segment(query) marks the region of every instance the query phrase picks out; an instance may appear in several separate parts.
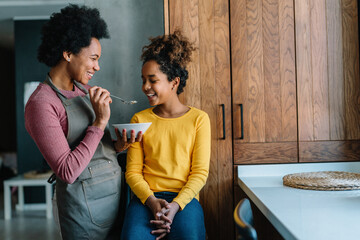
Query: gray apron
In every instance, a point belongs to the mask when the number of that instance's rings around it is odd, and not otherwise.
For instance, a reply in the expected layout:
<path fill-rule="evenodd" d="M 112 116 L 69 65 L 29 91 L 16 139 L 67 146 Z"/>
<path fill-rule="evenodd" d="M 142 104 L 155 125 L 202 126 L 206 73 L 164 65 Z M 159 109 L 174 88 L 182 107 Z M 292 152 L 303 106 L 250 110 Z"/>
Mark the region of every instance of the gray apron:
<path fill-rule="evenodd" d="M 105 128 L 104 135 L 97 148 L 90 162 L 86 168 L 75 181 L 72 185 L 64 182 L 59 178 L 56 178 L 56 195 L 62 238 L 65 240 L 95 239 L 94 240 L 119 238 L 121 231 L 119 221 L 119 212 L 121 185 L 121 169 L 117 161 L 116 154 L 108 127 Z M 55 91 L 62 102 L 67 114 L 68 122 L 68 127 L 67 140 L 71 149 L 74 150 L 79 144 L 85 136 L 87 128 L 94 122 L 95 116 L 87 90 L 75 81 L 73 83 L 87 95 L 68 99 L 54 86 L 49 76 L 45 81 Z"/>

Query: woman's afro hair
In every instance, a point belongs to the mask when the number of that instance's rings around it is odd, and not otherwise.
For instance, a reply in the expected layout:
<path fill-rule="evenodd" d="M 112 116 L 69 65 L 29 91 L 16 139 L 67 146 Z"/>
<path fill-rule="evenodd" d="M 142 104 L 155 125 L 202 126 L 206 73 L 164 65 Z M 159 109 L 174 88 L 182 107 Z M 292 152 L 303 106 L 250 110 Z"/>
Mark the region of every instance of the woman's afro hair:
<path fill-rule="evenodd" d="M 80 52 L 82 48 L 89 46 L 92 38 L 100 39 L 103 38 L 109 38 L 109 35 L 106 22 L 100 17 L 100 13 L 96 8 L 92 8 L 70 4 L 70 5 L 62 9 L 61 12 L 52 14 L 49 21 L 45 23 L 42 29 L 42 42 L 38 49 L 38 60 L 44 63 L 50 67 L 56 66 L 63 56 L 63 52 L 66 51 L 76 54 Z"/>
<path fill-rule="evenodd" d="M 183 89 L 186 85 L 186 81 L 188 78 L 188 71 L 186 70 L 186 66 L 191 60 L 191 54 L 195 49 L 188 39 L 183 36 L 179 30 L 177 30 L 172 34 L 159 36 L 154 38 L 150 38 L 151 43 L 148 45 L 143 47 L 143 51 L 141 57 L 143 64 L 151 60 L 156 61 L 159 65 L 162 72 L 167 75 L 168 79 L 170 82 L 177 77 L 181 79 L 177 90 L 177 94 L 183 93 Z"/>

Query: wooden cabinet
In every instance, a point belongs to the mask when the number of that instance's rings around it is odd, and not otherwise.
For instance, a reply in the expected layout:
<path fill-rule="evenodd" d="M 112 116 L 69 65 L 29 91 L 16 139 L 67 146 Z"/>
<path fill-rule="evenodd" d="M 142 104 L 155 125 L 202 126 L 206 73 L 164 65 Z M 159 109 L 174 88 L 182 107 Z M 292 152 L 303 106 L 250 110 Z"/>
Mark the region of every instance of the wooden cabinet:
<path fill-rule="evenodd" d="M 360 99 L 358 13 L 356 0 L 313 1 L 309 0 L 231 0 L 230 5 L 230 13 L 232 72 L 232 86 L 234 163 L 238 164 L 333 161 L 351 161 L 360 159 Z"/>
<path fill-rule="evenodd" d="M 223 0 L 163 0 L 168 11 L 166 25 L 171 33 L 178 28 L 196 45 L 197 50 L 189 67 L 190 78 L 185 91 L 181 98 L 184 103 L 203 109 L 210 115 L 212 132 L 212 147 L 209 180 L 200 195 L 205 214 L 208 239 L 234 239 L 233 210 L 239 198 L 233 194 L 238 192 L 235 168 L 237 164 L 285 163 L 294 162 L 329 161 L 343 161 L 360 160 L 360 92 L 358 19 L 357 0 Z"/>
<path fill-rule="evenodd" d="M 358 10 L 356 0 L 338 0 L 328 1 L 322 0 L 312 1 L 295 0 L 296 15 L 295 20 L 296 56 L 298 113 L 299 162 L 335 161 L 351 161 L 360 159 L 360 90 L 359 67 Z"/>
<path fill-rule="evenodd" d="M 295 43 L 294 34 L 294 9 L 292 0 L 273 0 L 269 1 L 255 0 L 248 1 L 242 0 L 230 0 L 231 51 L 232 61 L 232 86 L 234 154 L 234 164 L 297 162 L 297 125 L 296 102 Z"/>

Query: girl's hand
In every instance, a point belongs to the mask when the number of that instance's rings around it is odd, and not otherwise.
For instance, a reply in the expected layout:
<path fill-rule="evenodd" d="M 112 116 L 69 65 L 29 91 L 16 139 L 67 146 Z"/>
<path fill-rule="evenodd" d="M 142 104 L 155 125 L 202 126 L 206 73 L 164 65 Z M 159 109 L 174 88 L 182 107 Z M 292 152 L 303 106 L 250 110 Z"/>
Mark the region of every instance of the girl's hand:
<path fill-rule="evenodd" d="M 150 209 L 154 216 L 155 220 L 163 220 L 171 223 L 171 220 L 166 217 L 166 215 L 162 214 L 162 209 L 169 209 L 170 205 L 169 204 L 166 200 L 162 199 L 159 199 L 152 195 L 148 197 L 149 198 L 145 201 L 145 205 L 147 205 Z"/>
<path fill-rule="evenodd" d="M 100 129 L 104 130 L 109 120 L 111 111 L 110 110 L 110 103 L 112 103 L 112 98 L 111 100 L 110 94 L 107 90 L 100 87 L 94 86 L 89 89 L 89 94 L 91 103 L 96 116 L 96 118 L 93 124 L 93 126 L 99 127 Z"/>
<path fill-rule="evenodd" d="M 124 129 L 122 130 L 122 134 L 120 134 L 119 130 L 116 128 L 115 127 L 115 131 L 117 138 L 117 140 L 114 145 L 116 152 L 121 152 L 127 149 L 131 144 L 135 142 L 139 142 L 142 140 L 142 136 L 143 136 L 141 131 L 139 132 L 137 137 L 135 137 L 135 132 L 133 129 L 131 132 L 131 136 L 129 140 L 127 138 L 127 134 L 126 129 Z"/>
<path fill-rule="evenodd" d="M 164 222 L 163 217 L 159 220 L 151 220 L 150 223 L 155 224 L 158 229 L 152 231 L 151 233 L 154 234 L 161 234 L 155 239 L 157 240 L 161 239 L 166 236 L 167 233 L 170 232 L 170 226 L 177 212 L 179 211 L 180 207 L 177 203 L 173 201 L 173 202 L 170 203 L 168 208 L 162 208 L 162 210 L 156 214 L 159 215 L 157 216 L 164 215 L 171 221 L 165 221 Z"/>

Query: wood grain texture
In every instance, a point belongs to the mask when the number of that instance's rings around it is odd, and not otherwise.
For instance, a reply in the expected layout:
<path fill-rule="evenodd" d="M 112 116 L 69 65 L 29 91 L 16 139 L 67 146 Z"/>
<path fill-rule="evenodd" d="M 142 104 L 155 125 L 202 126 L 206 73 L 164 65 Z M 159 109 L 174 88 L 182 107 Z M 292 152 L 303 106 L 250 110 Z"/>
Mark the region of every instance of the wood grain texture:
<path fill-rule="evenodd" d="M 281 116 L 282 118 L 281 103 L 281 91 L 280 64 L 279 47 L 280 49 L 279 26 L 279 0 L 264 0 L 262 8 L 263 41 L 262 45 L 263 51 L 263 67 L 264 85 L 265 124 L 265 141 L 270 142 L 281 141 L 281 136 L 282 125 Z"/>
<path fill-rule="evenodd" d="M 265 142 L 265 124 L 264 89 L 263 55 L 263 36 L 262 13 L 262 0 L 248 0 L 246 6 L 247 16 L 246 20 L 247 28 L 247 57 L 248 67 L 247 71 L 248 77 L 248 89 L 249 91 L 247 104 L 248 108 L 246 112 L 249 116 L 249 132 L 250 142 Z"/>
<path fill-rule="evenodd" d="M 345 127 L 346 139 L 349 140 L 360 139 L 360 89 L 359 66 L 359 50 L 358 27 L 358 21 L 357 0 L 342 0 L 342 14 L 343 52 L 344 74 L 344 80 L 345 84 L 344 89 L 346 111 L 345 112 L 345 120 L 346 124 Z"/>
<path fill-rule="evenodd" d="M 200 45 L 201 45 L 199 37 L 200 25 L 199 20 L 200 22 L 200 10 L 199 6 L 200 2 L 199 0 L 187 0 L 183 2 L 183 14 L 182 19 L 183 19 L 181 28 L 184 33 L 188 38 L 198 49 L 192 54 L 192 63 L 188 65 L 189 78 L 185 89 L 183 94 L 184 104 L 196 107 L 201 109 L 201 78 L 200 55 Z"/>
<path fill-rule="evenodd" d="M 243 127 L 241 123 L 240 109 L 239 104 L 243 104 L 244 112 L 248 112 L 248 107 L 247 103 L 248 95 L 248 74 L 247 47 L 248 43 L 246 17 L 247 19 L 246 0 L 230 0 L 230 13 L 231 41 L 232 83 L 233 111 L 233 135 L 235 139 L 241 138 L 241 128 L 243 128 L 244 134 L 244 142 L 250 142 L 249 131 L 249 114 L 245 114 L 243 117 Z"/>
<path fill-rule="evenodd" d="M 207 112 L 212 120 L 211 125 L 212 133 L 216 134 L 215 128 L 217 128 L 216 124 L 217 110 L 215 86 L 215 55 L 214 32 L 214 16 L 213 1 L 199 0 L 198 14 L 199 22 L 199 64 L 200 68 L 201 90 L 204 90 L 203 95 L 201 97 L 201 109 Z M 206 209 L 205 213 L 207 236 L 213 240 L 219 236 L 220 221 L 219 208 L 219 188 L 221 183 L 219 177 L 220 171 L 219 167 L 218 150 L 220 150 L 216 147 L 212 149 L 211 156 L 210 173 L 204 192 L 203 199 L 207 199 L 203 203 L 204 209 Z M 217 136 L 212 136 L 212 146 L 216 146 L 218 140 Z"/>
<path fill-rule="evenodd" d="M 235 144 L 234 149 L 234 164 L 253 164 L 276 163 L 283 163 L 298 162 L 298 149 L 297 142 L 284 142 L 282 143 L 249 143 Z"/>
<path fill-rule="evenodd" d="M 294 19 L 294 11 L 293 0 L 283 0 L 279 2 L 279 18 L 280 56 L 280 66 L 281 92 L 281 117 L 282 121 L 281 128 L 281 141 L 297 141 L 297 115 L 296 92 L 296 82 L 295 59 Z"/>
<path fill-rule="evenodd" d="M 310 1 L 310 23 L 311 45 L 312 80 L 313 90 L 312 94 L 313 96 L 313 140 L 327 140 L 330 138 L 329 123 L 328 85 L 328 76 L 327 72 L 328 68 L 327 63 L 327 44 L 326 21 L 326 15 L 325 0 L 318 0 L 314 1 Z"/>
<path fill-rule="evenodd" d="M 299 141 L 345 140 L 355 140 L 360 138 L 360 106 L 359 102 L 360 96 L 359 59 L 358 18 L 357 0 L 333 0 L 303 1 L 295 0 L 296 24 L 297 73 L 298 93 L 298 111 Z"/>
<path fill-rule="evenodd" d="M 227 0 L 190 0 L 182 1 L 170 0 L 170 19 L 177 19 L 170 23 L 170 30 L 181 29 L 186 37 L 197 47 L 196 53 L 192 57 L 193 60 L 188 67 L 189 73 L 189 81 L 185 89 L 181 101 L 186 104 L 197 107 L 208 113 L 211 121 L 212 138 L 211 142 L 212 146 L 210 168 L 209 176 L 206 184 L 200 195 L 200 201 L 203 206 L 208 239 L 219 239 L 223 236 L 228 239 L 233 239 L 234 233 L 234 225 L 232 219 L 233 196 L 232 171 L 233 164 L 232 159 L 231 97 L 229 27 L 229 8 Z M 222 120 L 222 110 L 219 104 L 224 104 L 225 108 L 225 123 Z M 220 139 L 223 135 L 221 125 L 225 124 L 225 141 Z M 176 18 L 181 18 L 181 21 Z"/>
<path fill-rule="evenodd" d="M 322 162 L 343 161 L 360 161 L 360 141 L 317 141 L 315 142 L 299 142 L 299 162 Z"/>
<path fill-rule="evenodd" d="M 341 0 L 327 0 L 326 3 L 327 37 L 328 61 L 329 95 L 329 114 L 330 140 L 338 140 L 345 139 L 345 115 L 344 108 L 345 110 L 344 93 L 343 58 L 342 37 L 342 21 Z"/>
<path fill-rule="evenodd" d="M 219 219 L 220 227 L 220 238 L 227 239 L 234 239 L 234 234 L 233 211 L 234 207 L 233 198 L 233 164 L 232 145 L 231 92 L 230 56 L 229 21 L 229 4 L 227 0 L 214 0 L 214 25 L 215 29 L 214 33 L 215 53 L 215 68 L 216 94 L 217 104 L 225 104 L 225 132 L 226 138 L 222 140 L 217 139 L 216 143 L 218 150 L 217 155 L 218 163 L 219 195 L 219 207 L 218 211 L 222 217 Z"/>
<path fill-rule="evenodd" d="M 309 0 L 295 0 L 295 19 L 296 57 L 297 81 L 298 112 L 298 134 L 299 140 L 313 140 L 313 107 L 312 105 L 313 101 L 312 74 L 311 49 L 310 14 L 310 9 Z"/>
<path fill-rule="evenodd" d="M 169 26 L 170 32 L 171 33 L 175 31 L 175 29 L 182 29 L 183 23 L 183 1 L 169 0 L 169 18 L 170 22 Z"/>
<path fill-rule="evenodd" d="M 296 91 L 295 68 L 294 12 L 292 0 L 252 0 L 250 1 L 230 1 L 230 12 L 232 68 L 233 114 L 234 138 L 240 143 L 297 141 Z M 239 104 L 243 105 L 243 126 L 241 125 L 240 108 Z M 244 133 L 244 139 L 239 140 L 242 129 Z"/>
<path fill-rule="evenodd" d="M 170 27 L 169 10 L 169 0 L 164 0 L 164 34 L 167 35 L 168 35 L 170 31 Z"/>

